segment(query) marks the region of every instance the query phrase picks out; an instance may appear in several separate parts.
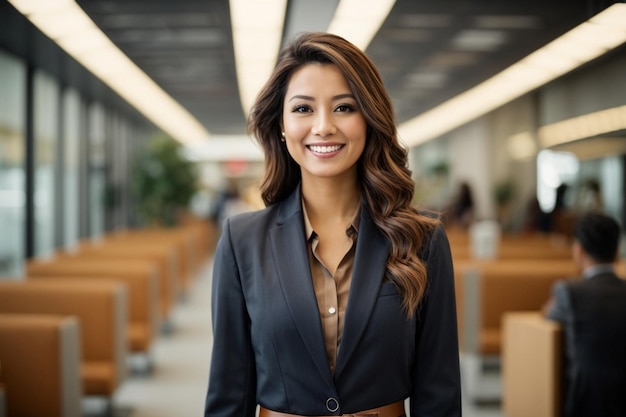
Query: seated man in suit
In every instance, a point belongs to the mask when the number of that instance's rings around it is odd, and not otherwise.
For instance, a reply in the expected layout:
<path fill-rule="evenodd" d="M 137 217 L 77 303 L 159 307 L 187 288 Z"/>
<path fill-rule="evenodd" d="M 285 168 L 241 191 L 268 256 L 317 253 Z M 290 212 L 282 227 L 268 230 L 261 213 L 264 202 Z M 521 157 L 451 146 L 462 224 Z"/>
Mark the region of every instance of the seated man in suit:
<path fill-rule="evenodd" d="M 616 275 L 614 267 L 618 254 L 620 231 L 618 223 L 610 217 L 597 213 L 589 213 L 580 218 L 574 229 L 573 257 L 583 276 L 575 281 L 560 281 L 554 285 L 552 297 L 546 306 L 546 317 L 559 322 L 564 326 L 567 363 L 565 417 L 611 417 L 626 416 L 626 282 Z"/>

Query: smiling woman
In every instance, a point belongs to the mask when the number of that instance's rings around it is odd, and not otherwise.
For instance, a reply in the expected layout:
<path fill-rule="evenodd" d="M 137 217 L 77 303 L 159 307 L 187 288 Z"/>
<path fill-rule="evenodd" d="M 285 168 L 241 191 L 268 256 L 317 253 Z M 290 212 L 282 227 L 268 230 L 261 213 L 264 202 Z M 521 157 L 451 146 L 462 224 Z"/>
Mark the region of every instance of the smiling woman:
<path fill-rule="evenodd" d="M 356 163 L 365 148 L 366 122 L 350 89 L 345 78 L 335 65 L 312 63 L 304 66 L 294 72 L 291 77 L 284 101 L 282 122 L 286 146 L 291 156 L 301 168 L 303 188 L 309 188 L 308 182 L 318 177 L 335 178 L 340 176 L 354 184 L 356 180 L 357 170 Z"/>
<path fill-rule="evenodd" d="M 374 413 L 381 417 L 405 416 L 404 401 L 409 397 L 411 415 L 461 416 L 461 399 L 453 272 L 448 241 L 439 220 L 412 208 L 414 185 L 407 167 L 407 152 L 398 142 L 391 103 L 375 66 L 363 52 L 341 37 L 324 33 L 303 33 L 280 53 L 278 63 L 251 110 L 250 126 L 266 155 L 266 169 L 261 188 L 266 209 L 226 219 L 214 258 L 212 311 L 214 342 L 204 416 L 227 417 L 253 417 L 258 404 L 261 417 L 287 417 Z"/>

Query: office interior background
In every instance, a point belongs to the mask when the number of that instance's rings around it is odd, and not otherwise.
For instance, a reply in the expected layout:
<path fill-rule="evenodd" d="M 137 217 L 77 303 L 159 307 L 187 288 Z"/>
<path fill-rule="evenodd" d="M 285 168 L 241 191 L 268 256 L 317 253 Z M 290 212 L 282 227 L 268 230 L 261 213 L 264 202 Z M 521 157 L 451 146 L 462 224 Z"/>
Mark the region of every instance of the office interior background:
<path fill-rule="evenodd" d="M 564 183 L 569 186 L 565 204 L 573 210 L 584 205 L 586 186 L 592 180 L 600 185 L 603 210 L 626 225 L 626 3 L 601 0 L 530 0 L 521 2 L 446 0 L 437 1 L 259 0 L 151 0 L 1 0 L 0 5 L 0 280 L 23 276 L 27 259 L 52 257 L 57 250 L 74 248 L 80 241 L 99 238 L 112 231 L 149 225 L 139 212 L 133 181 L 140 159 L 158 137 L 170 136 L 200 173 L 200 188 L 188 209 L 207 220 L 222 190 L 233 182 L 243 191 L 254 187 L 263 170 L 263 154 L 246 131 L 246 115 L 255 94 L 271 70 L 280 46 L 295 33 L 306 30 L 331 31 L 345 36 L 365 50 L 379 68 L 394 103 L 400 138 L 407 146 L 416 187 L 416 204 L 436 209 L 445 207 L 462 181 L 471 184 L 475 197 L 476 219 L 497 220 L 505 232 L 524 233 L 534 201 L 546 212 L 553 208 L 557 186 Z M 506 208 L 499 204 L 498 191 L 509 190 Z"/>
<path fill-rule="evenodd" d="M 626 137 L 626 71 L 624 3 L 605 1 L 532 1 L 516 4 L 492 1 L 390 2 L 388 6 L 339 8 L 339 1 L 251 1 L 242 12 L 226 1 L 88 1 L 3 1 L 0 7 L 0 203 L 0 275 L 20 275 L 24 259 L 50 255 L 56 248 L 73 246 L 78 240 L 98 236 L 109 230 L 140 225 L 131 186 L 134 164 L 160 131 L 179 141 L 202 173 L 203 193 L 196 198 L 193 207 L 200 215 L 207 214 L 218 190 L 233 176 L 244 186 L 254 184 L 262 169 L 262 153 L 245 131 L 246 114 L 253 96 L 269 72 L 281 43 L 300 30 L 327 30 L 332 21 L 337 32 L 356 38 L 378 66 L 394 103 L 401 140 L 409 147 L 418 203 L 439 209 L 452 194 L 458 181 L 468 181 L 474 189 L 478 219 L 497 218 L 498 209 L 494 195 L 496 187 L 509 185 L 515 190 L 506 228 L 521 230 L 530 201 L 537 195 L 543 210 L 550 210 L 558 184 L 569 184 L 568 203 L 575 205 L 587 180 L 599 181 L 606 210 L 624 223 L 624 204 Z M 373 33 L 358 34 L 353 27 L 365 27 L 370 23 Z M 96 30 L 113 44 L 91 37 Z M 64 6 L 76 9 L 62 15 Z"/>

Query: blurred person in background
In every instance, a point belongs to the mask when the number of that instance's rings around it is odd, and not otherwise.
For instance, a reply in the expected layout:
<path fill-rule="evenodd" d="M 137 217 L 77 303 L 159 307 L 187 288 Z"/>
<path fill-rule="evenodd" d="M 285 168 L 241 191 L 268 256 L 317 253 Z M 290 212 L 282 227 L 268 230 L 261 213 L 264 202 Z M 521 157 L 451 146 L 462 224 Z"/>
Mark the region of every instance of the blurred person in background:
<path fill-rule="evenodd" d="M 452 202 L 446 212 L 448 219 L 449 226 L 459 228 L 466 231 L 472 224 L 475 218 L 475 204 L 472 190 L 469 183 L 464 181 L 459 184 L 458 190 Z"/>
<path fill-rule="evenodd" d="M 589 179 L 584 183 L 582 188 L 581 193 L 579 204 L 582 211 L 593 211 L 602 212 L 604 209 L 603 198 L 600 183 L 595 179 Z"/>
<path fill-rule="evenodd" d="M 227 185 L 218 195 L 217 200 L 210 217 L 214 224 L 219 228 L 225 219 L 234 215 L 237 214 L 253 210 L 254 208 L 241 192 L 239 183 L 236 179 L 230 178 Z"/>
<path fill-rule="evenodd" d="M 251 109 L 250 128 L 265 151 L 266 169 L 261 188 L 265 209 L 226 219 L 214 259 L 212 311 L 214 341 L 205 409 L 206 417 L 253 417 L 258 403 L 261 417 L 323 416 L 364 413 L 384 417 L 405 416 L 404 400 L 409 398 L 411 416 L 461 417 L 461 395 L 453 270 L 447 237 L 437 217 L 418 213 L 411 205 L 414 187 L 407 165 L 407 150 L 399 144 L 392 106 L 376 67 L 362 51 L 341 37 L 322 33 L 303 33 L 286 46 L 280 54 L 276 68 Z"/>
<path fill-rule="evenodd" d="M 562 235 L 571 235 L 571 217 L 566 202 L 566 196 L 569 189 L 569 185 L 565 183 L 561 183 L 555 190 L 555 200 L 553 208 L 548 211 L 541 211 L 538 221 L 538 227 L 541 232 L 546 233 L 550 233 Z"/>
<path fill-rule="evenodd" d="M 573 281 L 559 281 L 553 286 L 552 297 L 545 309 L 546 316 L 561 323 L 565 331 L 567 367 L 566 384 L 565 417 L 626 417 L 626 281 L 616 275 L 615 264 L 618 259 L 620 236 L 620 227 L 613 218 L 599 213 L 589 213 L 582 216 L 574 226 L 573 258 L 581 273 L 581 278 Z"/>

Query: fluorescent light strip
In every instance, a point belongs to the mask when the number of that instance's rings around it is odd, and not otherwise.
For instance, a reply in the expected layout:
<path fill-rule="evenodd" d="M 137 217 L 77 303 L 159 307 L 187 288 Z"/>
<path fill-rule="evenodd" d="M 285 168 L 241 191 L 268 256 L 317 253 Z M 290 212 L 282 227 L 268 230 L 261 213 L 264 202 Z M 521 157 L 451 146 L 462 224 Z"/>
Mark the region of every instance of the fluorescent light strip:
<path fill-rule="evenodd" d="M 583 115 L 541 127 L 538 132 L 539 138 L 543 147 L 550 147 L 569 142 L 581 139 L 588 138 L 616 131 L 626 129 L 626 105 L 625 105 Z"/>
<path fill-rule="evenodd" d="M 264 159 L 263 149 L 259 146 L 246 135 L 226 135 L 222 136 L 216 135 L 212 135 L 209 147 L 204 144 L 186 146 L 184 152 L 190 160 L 197 161 L 214 161 L 214 162 L 235 160 L 248 161 L 255 161 L 262 162 Z"/>
<path fill-rule="evenodd" d="M 74 0 L 8 0 L 12 5 L 23 14 L 40 30 L 49 37 L 88 70 L 100 79 L 157 126 L 173 138 L 185 144 L 209 139 L 209 133 L 193 116 L 143 72 L 110 41 L 77 4 Z"/>
<path fill-rule="evenodd" d="M 247 116 L 258 93 L 273 71 L 281 45 L 283 28 L 287 4 L 286 0 L 230 0 L 230 11 L 236 68 L 240 98 L 245 116 Z"/>
<path fill-rule="evenodd" d="M 230 13 L 240 98 L 245 116 L 247 116 L 259 91 L 267 80 L 274 68 L 280 49 L 287 4 L 286 0 L 230 0 Z M 345 37 L 364 50 L 378 30 L 396 0 L 342 0 L 339 4 L 328 31 Z"/>
<path fill-rule="evenodd" d="M 620 3 L 611 6 L 595 16 L 488 80 L 442 104 L 404 123 L 399 126 L 399 136 L 407 146 L 414 146 L 435 138 L 485 114 L 527 93 L 596 58 L 626 42 L 626 4 Z"/>
<path fill-rule="evenodd" d="M 341 0 L 337 7 L 333 18 L 327 30 L 329 32 L 343 37 L 351 42 L 364 51 L 366 50 L 371 41 L 382 25 L 393 7 L 395 0 Z"/>
<path fill-rule="evenodd" d="M 515 160 L 526 160 L 535 156 L 537 152 L 537 146 L 533 134 L 527 131 L 524 131 L 508 137 L 505 143 L 506 144 L 506 148 L 510 157 Z"/>

